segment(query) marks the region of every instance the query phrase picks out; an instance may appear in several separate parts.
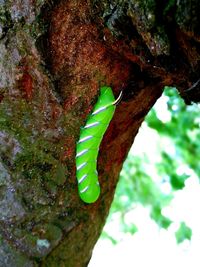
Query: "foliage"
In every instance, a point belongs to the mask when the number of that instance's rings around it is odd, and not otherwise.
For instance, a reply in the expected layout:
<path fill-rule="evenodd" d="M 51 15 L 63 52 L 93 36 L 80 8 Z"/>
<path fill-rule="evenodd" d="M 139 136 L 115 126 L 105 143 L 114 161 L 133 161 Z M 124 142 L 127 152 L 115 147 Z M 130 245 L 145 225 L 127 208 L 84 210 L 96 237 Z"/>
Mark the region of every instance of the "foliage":
<path fill-rule="evenodd" d="M 145 130 L 152 131 L 157 134 L 156 156 L 154 152 L 150 153 L 146 153 L 144 147 L 144 152 L 138 154 L 131 150 L 124 164 L 108 220 L 112 221 L 116 212 L 121 218 L 125 218 L 126 214 L 140 204 L 148 208 L 151 218 L 161 227 L 167 229 L 173 222 L 162 214 L 163 208 L 170 204 L 175 191 L 184 189 L 186 179 L 193 173 L 200 178 L 200 167 L 199 163 L 200 145 L 199 141 L 200 137 L 200 132 L 199 125 L 200 121 L 199 116 L 200 107 L 197 105 L 186 106 L 182 99 L 179 96 L 175 88 L 165 87 L 164 93 L 160 101 L 149 113 L 143 125 Z M 175 234 L 178 243 L 182 242 L 186 239 L 190 239 L 193 231 L 182 221 L 179 229 Z M 133 234 L 137 231 L 137 227 L 133 222 L 128 223 L 123 219 L 121 219 L 121 229 L 129 232 Z M 112 235 L 112 243 L 117 242 Z"/>
<path fill-rule="evenodd" d="M 177 241 L 177 243 L 181 243 L 182 242 L 186 239 L 190 240 L 192 235 L 192 230 L 188 227 L 187 226 L 185 223 L 186 222 L 181 222 L 180 226 L 176 233 L 175 233 Z"/>

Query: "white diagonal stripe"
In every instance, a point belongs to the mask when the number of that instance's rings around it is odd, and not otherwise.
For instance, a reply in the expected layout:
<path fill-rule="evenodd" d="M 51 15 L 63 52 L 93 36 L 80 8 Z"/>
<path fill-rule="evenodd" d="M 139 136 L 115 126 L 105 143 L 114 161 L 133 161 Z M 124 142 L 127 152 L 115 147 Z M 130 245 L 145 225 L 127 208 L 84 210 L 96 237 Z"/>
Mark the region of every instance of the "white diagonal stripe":
<path fill-rule="evenodd" d="M 99 122 L 93 122 L 95 123 L 86 124 L 84 128 L 86 129 L 89 128 L 93 127 L 101 123 Z"/>
<path fill-rule="evenodd" d="M 103 106 L 105 107 L 102 107 L 93 112 L 92 115 L 98 114 L 99 113 L 107 108 L 107 106 Z"/>
<path fill-rule="evenodd" d="M 80 179 L 79 181 L 78 179 L 78 182 L 79 184 L 83 182 L 87 176 L 87 174 L 83 175 Z"/>
<path fill-rule="evenodd" d="M 80 152 L 76 154 L 76 157 L 80 157 L 81 156 L 87 152 L 88 152 L 89 149 L 85 149 Z"/>
<path fill-rule="evenodd" d="M 88 163 L 85 162 L 83 163 L 78 166 L 77 167 L 77 171 L 78 171 L 82 168 Z"/>
<path fill-rule="evenodd" d="M 79 192 L 82 193 L 86 192 L 89 188 L 89 186 L 87 186 L 82 190 Z"/>
<path fill-rule="evenodd" d="M 90 135 L 88 136 L 87 136 L 79 140 L 78 143 L 81 143 L 86 141 L 92 138 L 94 136 Z"/>

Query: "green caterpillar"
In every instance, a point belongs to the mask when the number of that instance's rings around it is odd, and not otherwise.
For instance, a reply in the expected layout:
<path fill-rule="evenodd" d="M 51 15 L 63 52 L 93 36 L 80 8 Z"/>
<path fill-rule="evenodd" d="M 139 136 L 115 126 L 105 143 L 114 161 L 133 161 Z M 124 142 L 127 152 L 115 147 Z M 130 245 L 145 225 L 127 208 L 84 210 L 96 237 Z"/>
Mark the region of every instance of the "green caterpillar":
<path fill-rule="evenodd" d="M 122 91 L 116 101 L 111 88 L 106 86 L 100 87 L 100 95 L 97 102 L 94 107 L 93 111 L 89 116 L 87 120 L 86 125 L 81 129 L 80 133 L 80 137 L 78 142 L 76 146 L 76 175 L 78 183 L 78 189 L 80 197 L 83 201 L 87 203 L 91 203 L 95 202 L 98 198 L 100 194 L 100 189 L 97 170 L 96 171 L 98 153 L 100 144 L 104 134 L 113 116 L 115 111 L 116 105 L 120 100 L 122 95 Z"/>

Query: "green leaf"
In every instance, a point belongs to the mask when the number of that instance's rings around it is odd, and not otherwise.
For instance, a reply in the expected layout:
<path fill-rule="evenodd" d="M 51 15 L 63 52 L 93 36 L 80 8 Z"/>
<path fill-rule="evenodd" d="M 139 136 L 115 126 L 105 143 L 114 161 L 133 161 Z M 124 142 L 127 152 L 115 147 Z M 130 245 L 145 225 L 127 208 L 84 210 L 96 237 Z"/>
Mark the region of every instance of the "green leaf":
<path fill-rule="evenodd" d="M 136 225 L 132 223 L 131 224 L 127 224 L 127 223 L 123 221 L 122 223 L 121 221 L 121 228 L 124 233 L 129 233 L 133 235 L 134 234 L 138 231 L 138 229 Z"/>
<path fill-rule="evenodd" d="M 114 245 L 115 245 L 119 242 L 117 240 L 110 235 L 105 231 L 103 231 L 101 235 L 101 237 L 105 239 L 109 239 L 112 243 Z"/>
<path fill-rule="evenodd" d="M 160 207 L 159 206 L 155 207 L 157 206 L 153 207 L 153 208 L 150 215 L 152 219 L 156 221 L 159 226 L 165 229 L 167 229 L 170 225 L 173 222 L 170 219 L 162 215 L 162 211 Z"/>
<path fill-rule="evenodd" d="M 188 227 L 185 223 L 186 222 L 181 222 L 180 226 L 176 233 L 175 234 L 177 242 L 178 243 L 180 243 L 187 239 L 187 240 L 191 240 L 192 232 L 191 228 Z"/>

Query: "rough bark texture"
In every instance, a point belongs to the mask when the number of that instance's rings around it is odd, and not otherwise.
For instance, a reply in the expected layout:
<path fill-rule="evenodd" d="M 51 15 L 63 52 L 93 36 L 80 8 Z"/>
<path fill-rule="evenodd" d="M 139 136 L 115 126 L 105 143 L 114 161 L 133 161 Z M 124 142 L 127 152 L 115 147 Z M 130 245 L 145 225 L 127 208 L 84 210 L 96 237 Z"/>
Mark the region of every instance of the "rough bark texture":
<path fill-rule="evenodd" d="M 199 19 L 200 5 L 199 0 L 165 1 L 145 0 L 147 1 L 125 0 L 100 1 L 74 0 L 53 1 L 43 0 L 0 0 L 0 180 L 0 267 L 51 266 L 83 267 L 87 265 L 94 245 L 100 234 L 110 207 L 121 167 L 141 123 L 149 110 L 161 94 L 164 85 L 175 85 L 187 103 L 200 101 L 199 71 L 200 67 L 200 23 Z M 84 123 L 96 99 L 100 85 L 112 85 L 116 97 L 123 88 L 124 95 L 101 146 L 98 162 L 98 167 L 102 191 L 100 199 L 94 205 L 86 205 L 78 198 L 75 174 L 75 145 L 79 135 L 79 129 Z"/>

